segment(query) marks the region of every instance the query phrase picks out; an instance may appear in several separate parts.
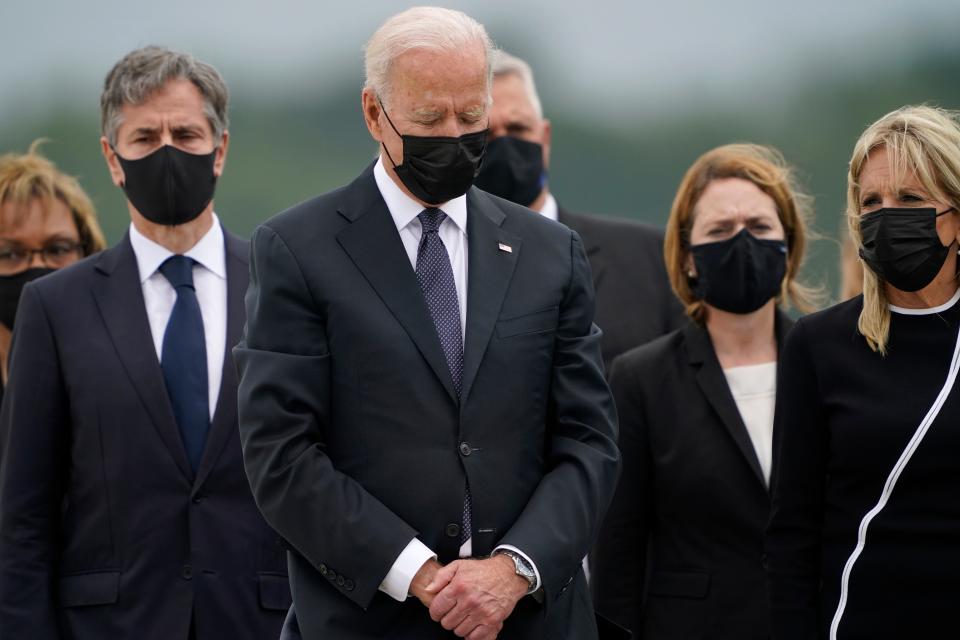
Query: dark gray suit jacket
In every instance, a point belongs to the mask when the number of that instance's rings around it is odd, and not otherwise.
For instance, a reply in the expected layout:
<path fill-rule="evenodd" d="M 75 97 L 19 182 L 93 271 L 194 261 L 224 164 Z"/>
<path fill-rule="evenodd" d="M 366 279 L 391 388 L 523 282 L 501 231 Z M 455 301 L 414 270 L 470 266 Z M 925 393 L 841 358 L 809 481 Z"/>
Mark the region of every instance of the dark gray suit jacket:
<path fill-rule="evenodd" d="M 350 185 L 294 207 L 261 226 L 253 236 L 247 331 L 235 353 L 240 372 L 240 425 L 248 474 L 261 511 L 292 548 L 290 567 L 296 610 L 304 638 L 425 640 L 450 637 L 414 598 L 400 604 L 377 589 L 410 538 L 418 537 L 446 563 L 457 557 L 464 491 L 468 478 L 473 502 L 473 554 L 486 556 L 498 544 L 513 544 L 532 558 L 541 573 L 546 603 L 524 598 L 507 622 L 500 638 L 548 638 L 587 640 L 597 636 L 592 609 L 580 562 L 594 538 L 616 482 L 619 464 L 614 407 L 601 370 L 600 333 L 593 323 L 593 294 L 587 258 L 575 233 L 526 209 L 472 188 L 467 194 L 469 273 L 463 388 L 458 399 L 436 332 L 397 230 L 369 169 Z"/>
<path fill-rule="evenodd" d="M 591 265 L 596 295 L 595 323 L 603 330 L 602 349 L 605 366 L 608 373 L 614 358 L 632 348 L 645 343 L 685 325 L 686 316 L 668 281 L 663 255 L 663 231 L 654 227 L 633 221 L 590 215 L 576 214 L 560 207 L 558 220 L 577 232 L 581 237 Z"/>
<path fill-rule="evenodd" d="M 267 640 L 277 637 L 290 599 L 284 556 L 276 535 L 258 512 L 244 474 L 237 425 L 237 376 L 228 350 L 240 339 L 244 322 L 243 295 L 248 283 L 248 242 L 225 232 L 227 287 L 227 348 L 219 398 L 198 472 L 191 470 L 168 399 L 145 308 L 135 255 L 127 237 L 114 247 L 28 285 L 23 292 L 14 335 L 9 384 L 0 419 L 0 635 L 4 638 L 99 640 L 106 638 L 137 638 L 141 640 L 186 640 L 193 617 L 197 639 Z"/>

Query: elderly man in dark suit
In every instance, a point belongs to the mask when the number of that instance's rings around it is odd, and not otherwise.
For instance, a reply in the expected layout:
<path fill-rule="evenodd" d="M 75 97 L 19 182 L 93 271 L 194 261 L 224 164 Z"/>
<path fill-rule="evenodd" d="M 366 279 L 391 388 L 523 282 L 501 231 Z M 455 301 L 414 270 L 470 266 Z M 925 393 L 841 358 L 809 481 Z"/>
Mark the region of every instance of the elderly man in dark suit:
<path fill-rule="evenodd" d="M 114 183 L 125 191 L 132 226 L 119 245 L 29 284 L 23 292 L 14 332 L 9 385 L 0 422 L 0 630 L 4 638 L 95 640 L 132 637 L 141 640 L 265 640 L 278 637 L 290 597 L 283 554 L 276 535 L 258 512 L 243 471 L 237 423 L 237 379 L 229 350 L 239 341 L 245 318 L 242 298 L 248 283 L 248 243 L 223 229 L 213 209 L 214 184 L 223 171 L 228 146 L 226 86 L 216 69 L 185 54 L 149 46 L 126 55 L 108 74 L 102 96 L 102 148 Z"/>
<path fill-rule="evenodd" d="M 686 324 L 682 307 L 670 287 L 663 259 L 663 230 L 633 221 L 573 213 L 559 205 L 551 192 L 547 178 L 552 144 L 551 122 L 545 118 L 530 66 L 522 60 L 500 50 L 494 63 L 493 102 L 490 114 L 490 143 L 476 186 L 489 192 L 530 208 L 577 231 L 581 237 L 591 264 L 596 293 L 596 322 L 603 332 L 602 347 L 606 369 L 617 355 Z"/>
<path fill-rule="evenodd" d="M 462 13 L 438 8 L 417 8 L 398 14 L 384 23 L 367 44 L 363 112 L 369 131 L 381 148 L 380 158 L 351 184 L 280 213 L 253 234 L 247 333 L 235 353 L 240 371 L 240 426 L 247 471 L 260 509 L 290 547 L 290 570 L 299 628 L 305 638 L 424 640 L 448 638 L 539 638 L 589 640 L 598 635 L 580 562 L 596 533 L 619 473 L 615 414 L 602 371 L 599 331 L 593 323 L 593 294 L 587 257 L 577 234 L 524 208 L 470 187 L 486 144 L 492 44 L 482 26 Z"/>

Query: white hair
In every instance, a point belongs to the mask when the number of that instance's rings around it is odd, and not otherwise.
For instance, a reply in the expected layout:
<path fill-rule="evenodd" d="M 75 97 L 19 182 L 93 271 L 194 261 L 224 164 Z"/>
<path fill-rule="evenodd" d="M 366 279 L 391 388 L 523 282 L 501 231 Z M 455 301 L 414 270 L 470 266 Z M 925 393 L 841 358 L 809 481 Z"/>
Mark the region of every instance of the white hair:
<path fill-rule="evenodd" d="M 390 66 L 399 56 L 412 49 L 428 49 L 448 51 L 458 51 L 478 43 L 484 48 L 486 61 L 488 95 L 492 81 L 492 62 L 495 50 L 492 41 L 483 25 L 462 12 L 438 7 L 413 7 L 390 18 L 379 27 L 365 46 L 365 87 L 370 89 L 385 103 L 390 91 Z"/>
<path fill-rule="evenodd" d="M 502 50 L 498 50 L 495 54 L 493 73 L 494 78 L 510 75 L 515 75 L 519 77 L 529 100 L 538 118 L 543 118 L 542 105 L 538 95 L 530 65 L 525 61 Z"/>

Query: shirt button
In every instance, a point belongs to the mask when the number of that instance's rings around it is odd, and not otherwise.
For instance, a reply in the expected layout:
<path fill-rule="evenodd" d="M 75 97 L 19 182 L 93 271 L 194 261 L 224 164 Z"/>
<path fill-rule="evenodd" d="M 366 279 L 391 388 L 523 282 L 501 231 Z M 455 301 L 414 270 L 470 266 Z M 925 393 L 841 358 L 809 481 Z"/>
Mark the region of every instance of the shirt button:
<path fill-rule="evenodd" d="M 459 446 L 459 452 L 464 456 L 468 456 L 472 454 L 472 449 L 470 445 L 466 442 L 462 442 Z"/>
<path fill-rule="evenodd" d="M 445 526 L 445 533 L 448 537 L 453 538 L 458 538 L 460 534 L 460 526 L 455 523 L 451 523 Z"/>
<path fill-rule="evenodd" d="M 188 580 L 192 579 L 193 574 L 192 565 L 185 565 L 182 569 L 181 574 L 182 578 Z"/>

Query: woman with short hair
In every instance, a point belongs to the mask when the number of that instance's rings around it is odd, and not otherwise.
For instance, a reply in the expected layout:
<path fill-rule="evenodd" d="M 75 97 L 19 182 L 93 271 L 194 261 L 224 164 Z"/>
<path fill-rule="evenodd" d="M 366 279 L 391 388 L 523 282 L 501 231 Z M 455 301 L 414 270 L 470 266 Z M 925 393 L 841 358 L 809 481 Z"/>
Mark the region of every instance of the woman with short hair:
<path fill-rule="evenodd" d="M 957 277 L 957 245 L 960 237 L 960 123 L 956 114 L 932 107 L 904 107 L 881 118 L 862 133 L 849 164 L 847 210 L 850 230 L 864 264 L 863 295 L 800 320 L 785 345 L 777 404 L 776 433 L 778 460 L 767 548 L 773 615 L 774 639 L 932 638 L 957 636 L 960 631 L 956 610 L 960 592 L 960 396 L 954 385 L 960 364 L 960 294 Z"/>
<path fill-rule="evenodd" d="M 105 242 L 92 203 L 75 178 L 62 173 L 52 162 L 38 152 L 42 139 L 33 143 L 26 154 L 7 154 L 0 157 L 0 382 L 0 399 L 7 380 L 7 360 L 13 324 L 21 290 L 26 283 L 105 248 Z"/>
<path fill-rule="evenodd" d="M 620 416 L 621 479 L 592 560 L 597 609 L 646 640 L 703 638 L 741 640 L 766 638 L 770 630 L 764 570 L 761 565 L 763 534 L 769 513 L 768 483 L 771 471 L 773 418 L 778 352 L 791 322 L 779 308 L 789 302 L 804 311 L 811 306 L 812 292 L 797 280 L 804 255 L 808 201 L 795 187 L 791 170 L 777 150 L 756 145 L 740 144 L 721 146 L 701 156 L 687 172 L 674 201 L 665 236 L 665 260 L 671 283 L 691 318 L 687 326 L 619 357 L 612 366 L 611 383 Z"/>

